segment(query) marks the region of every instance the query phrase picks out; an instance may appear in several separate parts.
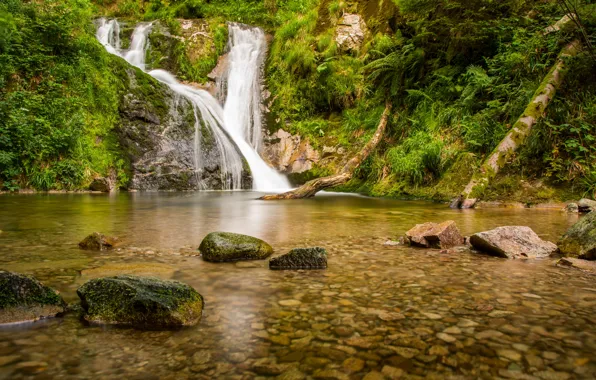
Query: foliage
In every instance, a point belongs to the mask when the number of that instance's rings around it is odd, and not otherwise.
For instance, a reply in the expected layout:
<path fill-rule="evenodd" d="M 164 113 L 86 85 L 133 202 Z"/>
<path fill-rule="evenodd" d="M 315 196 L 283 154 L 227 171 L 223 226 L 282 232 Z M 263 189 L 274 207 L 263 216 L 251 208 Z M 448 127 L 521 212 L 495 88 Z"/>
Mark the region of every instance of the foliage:
<path fill-rule="evenodd" d="M 81 0 L 49 0 L 25 3 L 17 0 L 3 0 L 0 4 L 0 27 L 3 31 L 0 43 L 0 188 L 15 190 L 20 187 L 32 187 L 39 190 L 80 188 L 97 174 L 104 175 L 114 169 L 126 181 L 122 173 L 124 162 L 118 158 L 117 143 L 109 132 L 117 119 L 118 101 L 116 77 L 109 71 L 110 59 L 93 37 L 92 14 L 88 2 Z"/>

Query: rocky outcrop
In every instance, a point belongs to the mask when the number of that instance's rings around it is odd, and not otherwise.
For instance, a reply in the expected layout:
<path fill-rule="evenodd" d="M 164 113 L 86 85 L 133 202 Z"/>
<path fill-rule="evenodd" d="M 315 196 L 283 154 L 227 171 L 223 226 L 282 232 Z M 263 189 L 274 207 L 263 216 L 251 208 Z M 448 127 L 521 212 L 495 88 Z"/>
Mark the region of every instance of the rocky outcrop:
<path fill-rule="evenodd" d="M 111 192 L 113 189 L 113 182 L 108 178 L 103 177 L 99 177 L 94 179 L 89 186 L 89 190 L 93 191 L 104 192 Z"/>
<path fill-rule="evenodd" d="M 562 254 L 566 256 L 590 260 L 596 260 L 596 212 L 590 212 L 571 227 L 566 232 L 558 243 L 559 249 Z"/>
<path fill-rule="evenodd" d="M 224 262 L 246 260 L 255 260 L 264 259 L 270 256 L 273 252 L 273 248 L 268 244 L 260 239 L 246 235 L 224 232 L 212 232 L 205 237 L 201 243 L 199 249 L 204 260 L 212 262 Z"/>
<path fill-rule="evenodd" d="M 94 279 L 81 286 L 77 291 L 83 311 L 83 319 L 89 323 L 126 325 L 138 328 L 169 328 L 195 325 L 200 320 L 204 303 L 202 296 L 193 288 L 185 284 L 175 281 L 166 281 L 153 278 L 123 275 L 119 276 Z"/>
<path fill-rule="evenodd" d="M 578 207 L 578 211 L 582 213 L 589 213 L 595 210 L 596 210 L 596 201 L 584 198 L 580 200 L 579 200 L 577 204 Z"/>
<path fill-rule="evenodd" d="M 489 231 L 481 232 L 475 234 L 470 237 L 470 244 L 477 250 L 490 255 L 500 257 L 512 259 L 527 258 L 537 258 L 549 256 L 557 251 L 557 246 L 553 243 L 541 239 L 531 228 L 524 226 L 502 226 Z"/>
<path fill-rule="evenodd" d="M 39 319 L 57 316 L 65 311 L 66 304 L 56 291 L 44 285 L 33 277 L 11 272 L 0 270 L 0 324 L 34 321 Z"/>
<path fill-rule="evenodd" d="M 285 173 L 302 173 L 311 169 L 319 161 L 320 157 L 319 153 L 311 146 L 308 140 L 304 140 L 298 135 L 293 135 L 281 129 L 270 135 L 264 136 L 263 142 L 263 146 L 260 153 L 263 158 L 279 171 Z"/>
<path fill-rule="evenodd" d="M 357 14 L 344 13 L 336 28 L 335 40 L 340 49 L 346 51 L 358 51 L 361 47 L 367 32 L 367 27 L 362 17 Z"/>
<path fill-rule="evenodd" d="M 102 251 L 112 249 L 119 241 L 118 237 L 107 236 L 102 234 L 98 232 L 94 232 L 88 236 L 79 243 L 79 248 L 86 250 L 91 250 Z"/>
<path fill-rule="evenodd" d="M 120 106 L 121 121 L 115 130 L 130 163 L 131 179 L 128 185 L 129 189 L 154 191 L 167 190 L 223 189 L 228 179 L 222 174 L 221 161 L 221 153 L 211 130 L 202 121 L 198 126 L 198 141 L 195 141 L 195 111 L 188 100 L 172 91 L 165 85 L 139 70 L 131 67 L 123 67 L 123 71 L 126 90 L 123 94 Z M 242 178 L 242 188 L 250 188 L 252 181 L 246 164 Z M 195 151 L 200 152 L 195 157 Z"/>
<path fill-rule="evenodd" d="M 327 253 L 325 249 L 320 247 L 313 247 L 311 248 L 298 248 L 292 249 L 289 253 L 270 259 L 269 264 L 270 269 L 276 270 L 281 269 L 327 269 Z"/>
<path fill-rule="evenodd" d="M 406 238 L 410 245 L 430 248 L 445 249 L 464 244 L 464 238 L 460 233 L 454 221 L 446 221 L 439 224 L 430 222 L 417 225 L 408 231 L 406 233 Z"/>

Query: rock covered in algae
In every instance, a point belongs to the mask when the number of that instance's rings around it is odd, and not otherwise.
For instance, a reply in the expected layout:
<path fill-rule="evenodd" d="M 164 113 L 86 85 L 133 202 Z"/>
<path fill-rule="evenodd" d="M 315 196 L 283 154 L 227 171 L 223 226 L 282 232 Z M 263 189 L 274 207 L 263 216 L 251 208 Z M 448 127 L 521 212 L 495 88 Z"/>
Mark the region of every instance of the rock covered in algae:
<path fill-rule="evenodd" d="M 320 247 L 313 247 L 311 248 L 298 248 L 292 249 L 289 253 L 270 259 L 269 264 L 270 269 L 327 269 L 327 253 L 325 249 Z"/>
<path fill-rule="evenodd" d="M 0 270 L 0 323 L 9 323 L 33 321 L 44 318 L 53 317 L 64 312 L 66 304 L 56 291 L 44 285 L 33 277 L 11 272 Z"/>
<path fill-rule="evenodd" d="M 524 226 L 503 226 L 488 231 L 476 233 L 470 237 L 470 243 L 476 249 L 489 255 L 512 259 L 521 258 L 535 258 L 546 257 L 556 252 L 558 248 L 554 243 L 542 240 L 530 227 Z"/>
<path fill-rule="evenodd" d="M 417 225 L 408 231 L 406 233 L 406 238 L 411 245 L 419 246 L 429 248 L 437 248 L 444 249 L 465 244 L 464 243 L 464 238 L 460 233 L 454 221 L 449 220 L 441 223 L 434 223 L 430 222 Z"/>
<path fill-rule="evenodd" d="M 562 254 L 569 257 L 576 257 L 581 259 L 596 260 L 596 212 L 591 212 L 579 220 L 579 221 L 569 228 L 558 243 L 559 249 Z"/>
<path fill-rule="evenodd" d="M 204 303 L 202 296 L 192 287 L 177 281 L 166 281 L 155 278 L 126 275 L 89 280 L 76 291 L 81 300 L 81 306 L 83 310 L 83 319 L 94 324 L 108 324 L 127 325 L 140 328 L 169 328 L 195 325 L 200 320 Z"/>
<path fill-rule="evenodd" d="M 86 250 L 95 250 L 100 251 L 112 249 L 119 241 L 118 237 L 113 237 L 104 235 L 98 232 L 94 232 L 88 236 L 82 241 L 78 244 L 80 248 Z"/>
<path fill-rule="evenodd" d="M 258 238 L 240 234 L 224 232 L 212 232 L 205 237 L 201 243 L 199 249 L 205 261 L 218 262 L 265 259 L 273 253 L 273 249 L 269 244 Z"/>

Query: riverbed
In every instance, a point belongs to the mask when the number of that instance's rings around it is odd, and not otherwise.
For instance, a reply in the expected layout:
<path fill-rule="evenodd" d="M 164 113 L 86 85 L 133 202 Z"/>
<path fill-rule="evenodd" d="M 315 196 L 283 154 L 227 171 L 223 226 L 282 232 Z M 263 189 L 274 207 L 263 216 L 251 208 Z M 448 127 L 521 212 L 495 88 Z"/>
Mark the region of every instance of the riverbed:
<path fill-rule="evenodd" d="M 436 378 L 520 378 L 524 373 L 539 379 L 596 378 L 596 277 L 574 269 L 554 266 L 554 260 L 510 261 L 465 251 L 449 252 L 383 245 L 389 239 L 396 239 L 417 223 L 455 220 L 463 235 L 505 225 L 527 225 L 544 239 L 555 241 L 579 216 L 551 210 L 517 209 L 452 210 L 441 204 L 325 194 L 309 200 L 269 202 L 256 200 L 260 193 L 236 192 L 0 195 L 0 268 L 32 275 L 59 291 L 67 302 L 77 301 L 76 289 L 90 278 L 127 273 L 179 280 L 192 285 L 206 300 L 203 318 L 198 326 L 174 331 L 150 331 L 85 325 L 73 314 L 34 323 L 0 328 L 0 378 L 205 379 L 224 378 L 237 379 L 276 376 L 286 379 L 322 378 L 327 379 Z M 328 270 L 304 271 L 269 271 L 266 261 L 216 264 L 202 261 L 196 249 L 204 236 L 211 231 L 228 231 L 256 236 L 270 243 L 279 255 L 294 247 L 321 246 L 329 251 Z M 77 243 L 94 230 L 123 239 L 122 249 L 103 253 L 78 250 Z"/>

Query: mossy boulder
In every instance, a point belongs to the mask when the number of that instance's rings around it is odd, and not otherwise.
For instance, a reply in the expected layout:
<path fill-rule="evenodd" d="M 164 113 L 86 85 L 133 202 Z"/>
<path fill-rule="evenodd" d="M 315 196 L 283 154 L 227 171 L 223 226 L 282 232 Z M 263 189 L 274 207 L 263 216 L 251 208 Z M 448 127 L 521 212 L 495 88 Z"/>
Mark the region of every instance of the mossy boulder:
<path fill-rule="evenodd" d="M 77 291 L 83 311 L 83 319 L 92 324 L 104 324 L 127 325 L 133 327 L 147 329 L 172 328 L 195 325 L 200 321 L 204 304 L 202 296 L 191 286 L 175 281 L 166 281 L 155 278 L 124 275 L 119 276 L 93 279 L 81 286 Z"/>
<path fill-rule="evenodd" d="M 212 232 L 205 237 L 201 243 L 199 249 L 204 260 L 212 262 L 222 262 L 246 260 L 258 260 L 268 258 L 273 252 L 273 248 L 267 243 L 260 239 L 246 235 L 224 232 Z"/>
<path fill-rule="evenodd" d="M 567 231 L 563 236 L 558 243 L 559 250 L 564 256 L 573 257 L 590 260 L 596 260 L 596 212 L 590 212 L 571 227 Z"/>
<path fill-rule="evenodd" d="M 54 317 L 64 312 L 66 304 L 56 291 L 44 285 L 33 277 L 11 272 L 0 270 L 0 324 L 9 323 L 32 321 L 44 318 Z"/>
<path fill-rule="evenodd" d="M 78 244 L 80 248 L 86 250 L 93 250 L 100 251 L 112 249 L 119 241 L 118 237 L 107 236 L 102 234 L 98 232 L 94 232 L 88 236 Z"/>
<path fill-rule="evenodd" d="M 298 248 L 292 249 L 289 253 L 273 258 L 269 261 L 269 267 L 274 270 L 279 269 L 327 269 L 327 253 L 325 249 L 320 247 L 313 247 L 311 248 Z"/>

